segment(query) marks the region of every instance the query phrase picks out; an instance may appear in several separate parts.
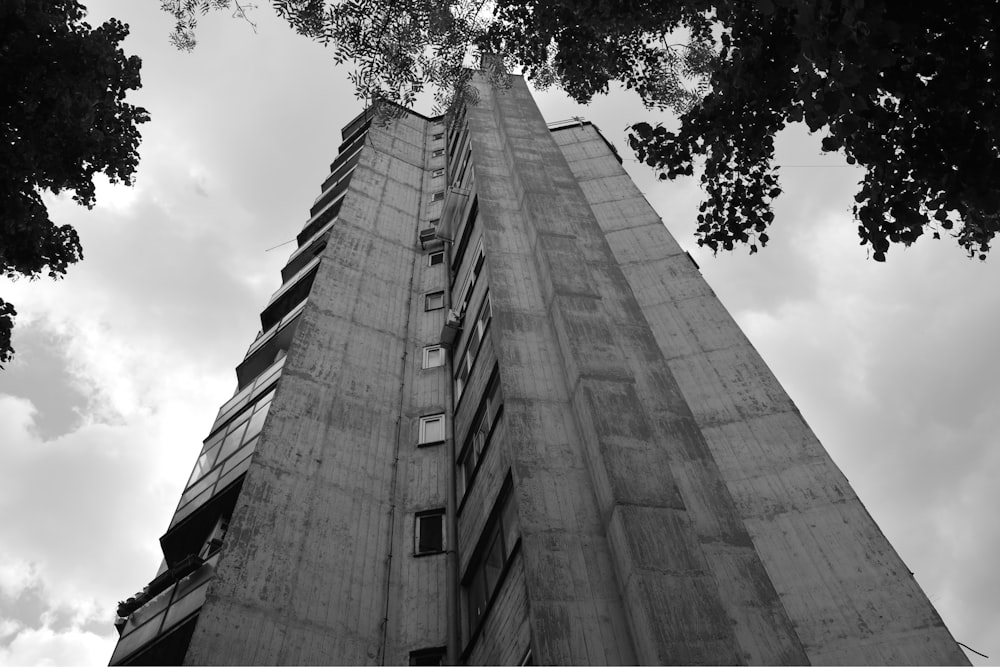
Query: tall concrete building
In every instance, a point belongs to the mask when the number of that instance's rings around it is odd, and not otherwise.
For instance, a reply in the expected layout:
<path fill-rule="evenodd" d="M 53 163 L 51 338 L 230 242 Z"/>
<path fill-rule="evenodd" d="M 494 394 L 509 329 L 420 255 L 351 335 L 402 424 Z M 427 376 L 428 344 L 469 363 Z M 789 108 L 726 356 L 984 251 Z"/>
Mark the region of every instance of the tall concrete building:
<path fill-rule="evenodd" d="M 548 128 L 520 78 L 501 91 L 477 76 L 478 101 L 443 119 L 407 112 L 385 123 L 364 112 L 343 130 L 343 143 L 282 274 L 283 282 L 261 313 L 262 330 L 237 368 L 238 390 L 220 409 L 162 542 L 165 564 L 145 591 L 122 605 L 113 664 L 295 664 L 966 663 L 964 656 L 922 591 L 772 374 L 622 168 L 615 150 L 590 123 Z"/>

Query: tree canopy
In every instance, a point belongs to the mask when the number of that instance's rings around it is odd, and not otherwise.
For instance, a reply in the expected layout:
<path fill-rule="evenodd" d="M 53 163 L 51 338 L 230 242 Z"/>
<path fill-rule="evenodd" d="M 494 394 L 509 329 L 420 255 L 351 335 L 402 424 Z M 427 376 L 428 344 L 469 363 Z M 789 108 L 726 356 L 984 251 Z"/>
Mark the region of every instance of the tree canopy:
<path fill-rule="evenodd" d="M 0 269 L 7 278 L 48 276 L 54 278 L 64 275 L 68 266 L 82 258 L 82 248 L 76 231 L 70 226 L 53 223 L 40 194 L 72 191 L 74 200 L 89 208 L 95 204 L 94 176 L 102 172 L 113 182 L 130 182 L 138 163 L 139 124 L 149 119 L 144 109 L 123 102 L 127 91 L 140 88 L 140 59 L 125 55 L 118 45 L 128 33 L 128 27 L 113 18 L 95 29 L 84 22 L 85 10 L 76 0 L 13 0 L 0 3 L 0 183 Z M 0 367 L 12 357 L 11 331 L 15 312 L 13 305 L 0 299 Z"/>
<path fill-rule="evenodd" d="M 691 175 L 699 165 L 705 197 L 698 216 L 697 242 L 716 251 L 748 244 L 751 253 L 767 244 L 773 201 L 781 192 L 774 154 L 774 136 L 790 123 L 801 122 L 823 135 L 823 151 L 839 151 L 866 170 L 853 206 L 861 244 L 869 246 L 872 258 L 882 262 L 892 244 L 909 245 L 925 233 L 951 235 L 970 256 L 984 259 L 1000 226 L 1000 122 L 998 114 L 997 17 L 992 1 L 935 2 L 918 8 L 890 0 L 492 0 L 270 0 L 275 10 L 303 35 L 333 46 L 336 62 L 356 65 L 352 78 L 361 98 L 381 97 L 408 105 L 426 85 L 437 86 L 441 103 L 463 92 L 463 61 L 471 48 L 521 70 L 536 86 L 558 85 L 579 102 L 586 102 L 616 82 L 636 91 L 649 109 L 672 109 L 679 114 L 679 130 L 637 121 L 627 139 L 641 161 L 658 170 L 662 179 Z M 178 19 L 175 42 L 192 48 L 198 13 L 231 6 L 242 12 L 239 0 L 162 0 L 162 6 Z"/>

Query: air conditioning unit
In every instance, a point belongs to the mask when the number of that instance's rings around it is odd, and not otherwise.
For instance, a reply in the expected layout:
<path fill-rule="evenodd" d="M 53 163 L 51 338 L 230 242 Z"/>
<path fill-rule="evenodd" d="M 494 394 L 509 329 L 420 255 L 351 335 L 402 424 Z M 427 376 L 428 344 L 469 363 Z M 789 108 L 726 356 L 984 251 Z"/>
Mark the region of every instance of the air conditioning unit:
<path fill-rule="evenodd" d="M 451 347 L 457 338 L 462 328 L 462 316 L 460 312 L 455 310 L 449 309 L 440 336 L 440 345 L 447 347 Z"/>
<path fill-rule="evenodd" d="M 433 227 L 429 227 L 419 231 L 419 239 L 422 249 L 425 248 L 428 243 L 435 243 L 440 241 L 437 236 L 437 230 Z"/>

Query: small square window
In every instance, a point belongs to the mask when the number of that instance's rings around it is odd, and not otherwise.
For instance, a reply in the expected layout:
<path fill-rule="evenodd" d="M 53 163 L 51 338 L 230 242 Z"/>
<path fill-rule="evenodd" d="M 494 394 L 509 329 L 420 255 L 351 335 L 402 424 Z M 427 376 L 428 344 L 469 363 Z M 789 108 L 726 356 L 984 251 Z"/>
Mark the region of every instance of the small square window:
<path fill-rule="evenodd" d="M 428 264 L 429 266 L 433 266 L 444 263 L 444 252 L 436 252 L 429 255 Z"/>
<path fill-rule="evenodd" d="M 445 418 L 443 414 L 420 417 L 419 436 L 418 444 L 431 444 L 445 441 Z"/>
<path fill-rule="evenodd" d="M 441 133 L 437 133 L 432 136 L 432 140 L 442 140 L 445 134 Z"/>
<path fill-rule="evenodd" d="M 432 157 L 440 157 L 444 155 L 444 149 L 435 149 L 432 153 Z"/>
<path fill-rule="evenodd" d="M 444 364 L 445 354 L 444 349 L 440 346 L 432 346 L 423 348 L 423 363 L 422 368 L 427 369 L 441 366 Z"/>
<path fill-rule="evenodd" d="M 432 173 L 432 177 L 435 177 L 434 178 L 443 176 L 445 170 L 442 168 L 438 168 L 440 169 L 435 169 Z"/>
<path fill-rule="evenodd" d="M 441 553 L 444 549 L 444 540 L 445 536 L 444 525 L 444 510 L 439 509 L 418 513 L 415 518 L 414 551 L 415 555 Z"/>
<path fill-rule="evenodd" d="M 409 655 L 409 665 L 414 666 L 437 666 L 445 664 L 446 651 L 446 647 L 436 647 L 412 651 Z"/>
<path fill-rule="evenodd" d="M 443 200 L 444 198 L 444 193 L 445 192 L 441 191 L 433 194 L 432 199 L 434 202 Z"/>
<path fill-rule="evenodd" d="M 425 311 L 430 311 L 440 309 L 444 307 L 444 292 L 434 292 L 425 295 Z"/>

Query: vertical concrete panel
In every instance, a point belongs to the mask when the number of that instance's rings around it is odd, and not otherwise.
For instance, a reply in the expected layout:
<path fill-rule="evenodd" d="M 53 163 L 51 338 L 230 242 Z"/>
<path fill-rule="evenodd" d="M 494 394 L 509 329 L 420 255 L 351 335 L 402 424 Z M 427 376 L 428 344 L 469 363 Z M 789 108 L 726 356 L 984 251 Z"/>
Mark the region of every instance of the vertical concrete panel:
<path fill-rule="evenodd" d="M 665 229 L 592 127 L 575 127 L 553 133 L 582 188 L 687 403 L 755 547 L 811 662 L 818 663 L 966 663 L 965 658 L 918 587 L 762 360 Z M 706 555 L 718 575 L 729 579 L 746 565 L 745 556 L 725 546 L 707 545 Z M 767 637 L 755 621 L 736 628 L 741 646 L 756 647 Z M 724 589 L 724 605 L 757 605 L 752 587 Z M 755 662 L 772 653 L 747 652 L 746 659 Z"/>
<path fill-rule="evenodd" d="M 561 368 L 564 387 L 558 393 L 570 399 L 573 432 L 579 437 L 572 449 L 590 478 L 568 496 L 570 504 L 592 494 L 597 503 L 597 530 L 591 536 L 605 541 L 616 565 L 616 596 L 628 616 L 637 659 L 645 662 L 724 661 L 743 660 L 751 652 L 740 648 L 732 627 L 768 625 L 780 648 L 774 658 L 797 650 L 797 642 L 773 592 L 755 608 L 726 609 L 718 588 L 759 588 L 767 580 L 759 563 L 736 573 L 748 581 L 731 582 L 719 576 L 701 551 L 701 541 L 725 540 L 752 562 L 757 558 L 723 483 L 706 486 L 701 479 L 718 475 L 697 429 L 682 425 L 691 419 L 682 402 L 673 418 L 659 406 L 676 404 L 679 391 L 648 329 L 629 286 L 572 173 L 527 96 L 523 83 L 516 79 L 510 91 L 497 92 L 480 85 L 484 112 L 469 112 L 477 170 L 480 174 L 480 207 L 485 216 L 487 253 L 491 258 L 495 249 L 525 257 L 519 267 L 536 276 L 544 311 L 534 320 L 554 341 L 534 368 Z M 525 553 L 526 579 L 534 629 L 549 634 L 559 632 L 569 611 L 554 591 L 565 592 L 569 581 L 546 587 L 534 573 L 561 571 L 550 563 L 564 563 L 572 573 L 573 551 L 579 548 L 582 526 L 563 513 L 549 514 L 546 538 Z M 668 577 L 636 564 L 637 552 L 620 541 L 640 533 L 655 536 L 647 543 L 648 559 L 664 563 L 693 558 L 699 565 Z M 528 384 L 523 376 L 514 377 L 508 362 L 525 356 L 514 330 L 505 330 L 497 343 L 502 379 L 516 387 Z M 632 476 L 641 464 L 654 462 L 664 467 L 659 482 L 637 490 Z M 547 642 L 552 653 L 537 656 L 541 661 L 588 661 L 602 659 L 562 651 L 553 635 Z M 499 310 L 520 299 L 507 291 L 516 283 L 505 280 L 496 288 Z M 647 515 L 680 513 L 680 519 L 649 528 Z M 503 217 L 505 230 L 516 224 L 525 230 L 512 241 L 491 222 Z M 594 590 L 578 592 L 573 609 L 580 610 L 584 595 L 593 603 Z M 670 596 L 675 611 L 669 612 L 655 603 L 659 596 Z M 519 503 L 538 503 L 539 497 L 520 492 Z M 676 551 L 678 543 L 691 545 L 683 559 Z M 607 183 L 605 195 L 611 200 L 617 184 Z M 620 337 L 617 331 L 634 324 L 631 335 Z M 640 502 L 647 513 L 625 511 Z M 719 514 L 731 530 L 720 532 Z M 672 485 L 670 470 L 683 476 Z M 637 380 L 643 384 L 643 394 L 634 392 Z M 705 613 L 676 613 L 688 607 Z M 503 180 L 506 186 L 493 188 L 492 183 Z M 599 656 L 602 647 L 587 647 Z M 537 544 L 526 534 L 526 544 Z"/>

